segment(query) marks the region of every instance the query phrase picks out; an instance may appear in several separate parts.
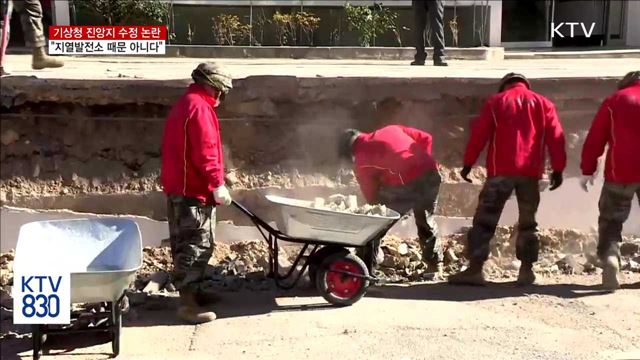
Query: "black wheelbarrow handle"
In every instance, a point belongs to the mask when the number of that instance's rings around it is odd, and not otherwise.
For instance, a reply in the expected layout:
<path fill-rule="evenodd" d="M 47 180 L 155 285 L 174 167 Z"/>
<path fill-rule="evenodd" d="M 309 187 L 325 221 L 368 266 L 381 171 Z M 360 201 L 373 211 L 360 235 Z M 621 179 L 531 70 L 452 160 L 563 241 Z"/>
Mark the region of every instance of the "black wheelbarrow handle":
<path fill-rule="evenodd" d="M 232 205 L 249 217 L 256 226 L 261 227 L 268 231 L 269 233 L 274 234 L 279 233 L 279 231 L 273 228 L 273 227 L 249 210 L 244 206 L 238 202 L 232 199 Z"/>

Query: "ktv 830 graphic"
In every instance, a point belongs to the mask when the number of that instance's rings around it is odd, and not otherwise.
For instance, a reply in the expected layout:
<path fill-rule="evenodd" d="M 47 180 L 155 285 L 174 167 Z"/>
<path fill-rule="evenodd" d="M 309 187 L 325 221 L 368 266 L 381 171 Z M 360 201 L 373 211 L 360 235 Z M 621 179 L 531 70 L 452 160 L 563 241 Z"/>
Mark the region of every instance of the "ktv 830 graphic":
<path fill-rule="evenodd" d="M 59 273 L 48 271 L 27 271 L 25 272 L 16 272 L 13 281 L 13 301 L 14 305 L 13 318 L 15 324 L 70 324 L 70 274 L 67 272 Z"/>

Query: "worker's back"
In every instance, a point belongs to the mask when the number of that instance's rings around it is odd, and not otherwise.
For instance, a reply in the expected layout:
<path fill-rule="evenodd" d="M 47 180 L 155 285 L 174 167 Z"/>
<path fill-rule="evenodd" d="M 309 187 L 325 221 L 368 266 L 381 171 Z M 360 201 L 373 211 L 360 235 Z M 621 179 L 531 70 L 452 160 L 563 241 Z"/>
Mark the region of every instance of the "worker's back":
<path fill-rule="evenodd" d="M 596 115 L 583 149 L 582 168 L 584 173 L 592 173 L 596 168 L 597 159 L 603 152 L 606 144 L 608 148 L 605 169 L 605 180 L 622 183 L 635 183 L 640 182 L 640 80 L 636 82 L 625 88 L 618 91 L 606 98 Z"/>
<path fill-rule="evenodd" d="M 427 133 L 419 130 L 398 125 L 390 125 L 370 133 L 362 133 L 354 143 L 354 164 L 356 169 L 375 169 L 379 174 L 381 183 L 389 185 L 401 185 L 409 182 L 421 175 L 426 171 L 437 168 L 437 166 L 431 155 L 431 136 Z"/>

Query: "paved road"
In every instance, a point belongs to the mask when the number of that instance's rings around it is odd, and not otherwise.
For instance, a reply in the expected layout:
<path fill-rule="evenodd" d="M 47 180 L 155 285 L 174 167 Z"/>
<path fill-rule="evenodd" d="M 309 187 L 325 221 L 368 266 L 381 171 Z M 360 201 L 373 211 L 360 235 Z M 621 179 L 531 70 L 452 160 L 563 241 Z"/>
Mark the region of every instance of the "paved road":
<path fill-rule="evenodd" d="M 452 287 L 442 283 L 420 284 L 407 287 L 394 286 L 374 289 L 360 302 L 349 308 L 333 308 L 326 306 L 321 298 L 302 293 L 293 298 L 290 293 L 277 296 L 271 293 L 225 293 L 218 307 L 219 319 L 214 323 L 196 326 L 179 325 L 171 310 L 137 310 L 137 316 L 130 316 L 125 325 L 121 359 L 375 359 L 625 359 L 640 359 L 640 275 L 626 278 L 627 288 L 614 294 L 600 292 L 590 285 L 598 280 L 596 276 L 564 277 L 543 280 L 544 285 L 526 288 L 515 288 L 512 283 L 495 284 L 485 288 Z M 51 353 L 60 353 L 59 349 L 72 348 L 72 354 L 50 357 L 57 360 L 106 359 L 110 350 L 109 344 L 90 345 L 100 339 L 75 337 L 74 341 L 58 339 Z M 2 359 L 29 358 L 30 339 L 3 341 Z"/>
<path fill-rule="evenodd" d="M 451 61 L 448 68 L 428 66 L 422 67 L 409 67 L 406 61 L 346 60 L 301 60 L 279 59 L 220 59 L 219 61 L 227 65 L 233 76 L 237 78 L 262 75 L 287 75 L 301 77 L 401 77 L 435 77 L 501 78 L 505 73 L 512 71 L 521 72 L 532 78 L 593 77 L 621 77 L 628 71 L 637 70 L 638 58 L 628 58 L 626 59 L 551 59 L 529 60 L 475 61 Z M 65 68 L 34 71 L 30 68 L 31 60 L 29 55 L 7 55 L 5 67 L 12 75 L 35 76 L 42 78 L 87 79 L 185 79 L 189 77 L 192 69 L 200 62 L 209 59 L 185 58 L 99 57 L 67 58 Z"/>

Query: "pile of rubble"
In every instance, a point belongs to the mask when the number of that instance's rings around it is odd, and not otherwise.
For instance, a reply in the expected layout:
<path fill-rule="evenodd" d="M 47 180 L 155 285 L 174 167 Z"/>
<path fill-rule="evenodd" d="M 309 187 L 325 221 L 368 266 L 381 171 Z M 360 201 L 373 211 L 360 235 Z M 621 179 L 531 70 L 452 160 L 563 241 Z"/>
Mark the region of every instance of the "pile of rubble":
<path fill-rule="evenodd" d="M 11 288 L 13 280 L 13 269 L 14 251 L 12 250 L 9 252 L 0 254 L 0 324 L 1 322 L 0 340 L 25 337 L 30 330 L 29 326 L 15 326 L 12 324 L 13 314 L 13 300 L 11 296 Z"/>
<path fill-rule="evenodd" d="M 269 252 L 266 242 L 257 240 L 226 244 L 217 244 L 213 256 L 205 273 L 204 290 L 212 292 L 248 290 L 253 291 L 275 290 L 275 284 L 267 276 L 269 265 Z M 540 233 L 541 246 L 539 260 L 533 268 L 539 274 L 549 276 L 565 274 L 601 274 L 600 263 L 595 255 L 597 236 L 566 229 L 542 229 Z M 167 307 L 166 297 L 176 297 L 176 288 L 171 279 L 172 261 L 169 246 L 144 249 L 143 264 L 127 295 L 131 306 L 142 306 L 152 309 L 156 307 Z M 421 261 L 422 256 L 420 247 L 416 239 L 405 239 L 390 235 L 384 238 L 381 245 L 383 257 L 376 275 L 385 282 L 400 282 L 434 280 L 437 276 L 434 270 Z M 520 263 L 515 258 L 515 244 L 516 234 L 512 227 L 498 227 L 491 245 L 491 256 L 484 266 L 489 279 L 515 279 Z M 445 257 L 444 275 L 464 270 L 467 262 L 465 252 L 466 230 L 441 238 Z M 11 321 L 12 300 L 11 296 L 13 251 L 0 255 L 0 286 L 2 321 Z M 625 238 L 621 246 L 622 272 L 640 272 L 640 238 Z M 282 272 L 290 270 L 299 249 L 292 246 L 280 248 L 279 263 Z M 300 287 L 310 287 L 311 283 L 307 275 L 302 275 Z"/>
<path fill-rule="evenodd" d="M 550 228 L 539 231 L 540 243 L 539 261 L 534 265 L 534 271 L 542 275 L 550 276 L 564 274 L 601 274 L 601 265 L 596 255 L 597 235 L 584 233 L 575 230 Z M 381 248 L 385 257 L 379 267 L 380 276 L 389 282 L 399 282 L 429 280 L 434 278 L 433 269 L 428 269 L 421 260 L 421 249 L 416 239 L 401 239 L 395 236 L 388 236 L 383 239 Z M 515 256 L 515 241 L 518 233 L 511 227 L 500 226 L 496 229 L 496 233 L 491 243 L 491 251 L 489 259 L 485 264 L 486 275 L 492 279 L 509 279 L 517 276 L 520 263 Z M 444 251 L 444 275 L 464 270 L 468 262 L 464 249 L 466 241 L 466 229 L 460 232 L 441 238 Z M 640 272 L 640 238 L 626 237 L 621 245 L 621 271 L 626 272 Z"/>
<path fill-rule="evenodd" d="M 205 272 L 205 287 L 217 290 L 228 291 L 237 291 L 242 289 L 257 290 L 267 290 L 273 288 L 272 281 L 267 278 L 267 274 L 269 267 L 269 253 L 266 241 L 255 241 L 234 242 L 231 246 L 223 243 L 216 244 L 213 256 Z M 152 248 L 148 247 L 143 249 L 144 254 L 143 265 L 137 274 L 136 281 L 132 284 L 131 291 L 151 294 L 159 292 L 174 292 L 175 288 L 170 276 L 173 266 L 169 246 Z M 297 254 L 296 249 L 280 249 L 279 267 L 285 271 L 290 270 L 292 262 Z"/>
<path fill-rule="evenodd" d="M 353 195 L 346 196 L 341 194 L 335 194 L 328 197 L 327 199 L 317 197 L 312 204 L 312 208 L 342 212 L 374 216 L 391 216 L 392 212 L 384 205 L 372 205 L 366 204 L 358 207 L 357 196 Z"/>
<path fill-rule="evenodd" d="M 577 274 L 601 274 L 601 265 L 596 255 L 597 235 L 581 232 L 571 229 L 563 229 L 549 228 L 539 230 L 540 247 L 539 260 L 534 265 L 534 271 L 542 275 Z M 511 278 L 516 276 L 520 263 L 515 256 L 515 243 L 518 232 L 511 227 L 501 227 L 496 228 L 496 233 L 491 243 L 491 251 L 489 260 L 485 263 L 485 270 L 491 278 Z M 447 273 L 461 270 L 465 265 L 466 256 L 463 250 L 466 239 L 465 230 L 459 234 L 454 234 L 443 239 L 446 250 L 445 262 Z M 640 272 L 640 238 L 625 237 L 621 246 L 621 271 Z"/>
<path fill-rule="evenodd" d="M 12 308 L 11 287 L 13 280 L 13 270 L 14 250 L 0 255 L 0 307 L 4 309 L 8 309 Z M 2 317 L 4 318 L 5 314 L 3 309 Z"/>

